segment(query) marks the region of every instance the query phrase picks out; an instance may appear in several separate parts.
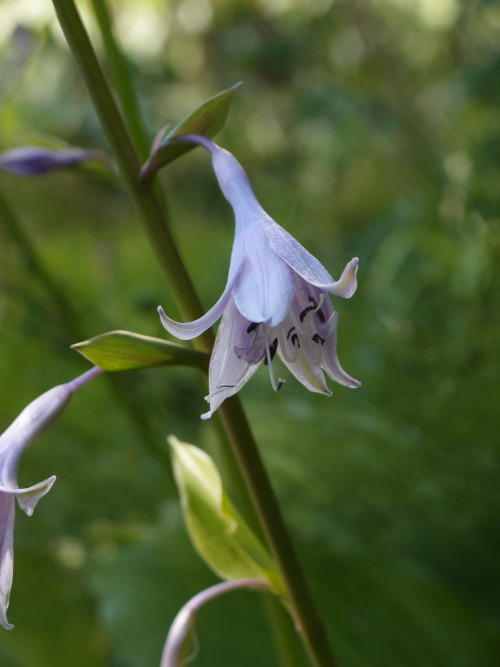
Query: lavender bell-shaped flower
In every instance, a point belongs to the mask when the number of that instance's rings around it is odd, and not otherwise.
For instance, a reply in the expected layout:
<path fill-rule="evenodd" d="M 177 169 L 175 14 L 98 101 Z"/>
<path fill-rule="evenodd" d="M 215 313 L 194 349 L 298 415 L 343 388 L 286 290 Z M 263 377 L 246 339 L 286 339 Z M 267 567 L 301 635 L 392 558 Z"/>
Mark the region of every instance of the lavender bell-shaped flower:
<path fill-rule="evenodd" d="M 28 405 L 0 437 L 0 624 L 7 629 L 14 627 L 7 621 L 7 611 L 13 577 L 13 543 L 15 512 L 15 498 L 21 508 L 28 516 L 32 515 L 36 505 L 41 498 L 49 492 L 57 477 L 52 476 L 42 482 L 26 488 L 19 488 L 17 481 L 17 471 L 21 455 L 37 436 L 47 429 L 63 410 L 75 391 L 89 380 L 102 372 L 99 368 L 95 367 L 71 382 L 54 387 L 37 398 Z"/>
<path fill-rule="evenodd" d="M 325 382 L 323 371 L 333 380 L 348 387 L 358 387 L 360 383 L 348 375 L 341 367 L 336 354 L 336 331 L 338 315 L 331 306 L 329 294 L 350 298 L 356 290 L 357 258 L 351 259 L 336 282 L 317 259 L 316 259 L 266 213 L 256 199 L 244 170 L 232 154 L 199 135 L 186 135 L 175 140 L 202 145 L 211 153 L 214 170 L 223 194 L 234 210 L 236 227 L 227 284 L 220 299 L 204 316 L 192 322 L 180 323 L 168 318 L 162 308 L 158 309 L 163 326 L 173 335 L 183 340 L 195 338 L 222 317 L 211 359 L 209 373 L 209 394 L 206 398 L 211 408 L 202 418 L 209 418 L 225 399 L 234 394 L 247 382 L 262 361 L 268 366 L 272 385 L 277 392 L 284 382 L 274 377 L 272 361 L 276 353 L 300 382 L 311 391 L 332 395 Z"/>

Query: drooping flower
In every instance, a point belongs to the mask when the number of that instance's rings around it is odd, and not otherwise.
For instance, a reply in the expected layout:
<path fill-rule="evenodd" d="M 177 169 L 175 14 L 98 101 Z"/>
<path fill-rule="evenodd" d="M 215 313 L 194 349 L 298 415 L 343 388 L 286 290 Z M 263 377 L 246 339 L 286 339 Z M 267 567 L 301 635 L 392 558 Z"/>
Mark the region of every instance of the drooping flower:
<path fill-rule="evenodd" d="M 334 280 L 320 262 L 315 258 L 265 212 L 255 197 L 245 172 L 232 154 L 199 135 L 187 135 L 175 139 L 201 145 L 211 153 L 213 167 L 222 192 L 235 212 L 235 235 L 226 287 L 216 304 L 202 317 L 192 322 L 180 323 L 168 318 L 162 308 L 158 309 L 163 326 L 173 335 L 183 340 L 195 338 L 222 317 L 211 359 L 209 373 L 209 394 L 206 398 L 211 408 L 202 418 L 208 418 L 226 398 L 234 394 L 247 382 L 262 361 L 268 366 L 272 385 L 277 392 L 284 382 L 275 379 L 271 362 L 276 353 L 297 379 L 311 391 L 332 395 L 325 382 L 323 370 L 332 380 L 349 387 L 358 387 L 360 383 L 348 375 L 341 367 L 336 354 L 336 332 L 338 316 L 330 302 L 329 294 L 350 298 L 356 290 L 357 257 L 347 264 L 338 280 Z"/>
<path fill-rule="evenodd" d="M 14 627 L 7 621 L 7 611 L 13 577 L 13 541 L 16 497 L 20 507 L 28 516 L 32 515 L 36 505 L 41 498 L 49 492 L 57 477 L 52 476 L 42 482 L 26 488 L 19 488 L 17 481 L 17 471 L 20 458 L 25 448 L 53 422 L 63 410 L 76 389 L 101 372 L 100 368 L 94 368 L 68 383 L 54 387 L 37 398 L 28 405 L 0 437 L 0 624 L 7 629 Z"/>
<path fill-rule="evenodd" d="M 53 170 L 73 167 L 83 162 L 91 160 L 102 159 L 101 154 L 96 151 L 86 150 L 80 148 L 70 147 L 59 149 L 55 149 L 39 146 L 24 146 L 14 148 L 0 153 L 0 168 L 13 174 L 27 176 L 43 174 Z"/>

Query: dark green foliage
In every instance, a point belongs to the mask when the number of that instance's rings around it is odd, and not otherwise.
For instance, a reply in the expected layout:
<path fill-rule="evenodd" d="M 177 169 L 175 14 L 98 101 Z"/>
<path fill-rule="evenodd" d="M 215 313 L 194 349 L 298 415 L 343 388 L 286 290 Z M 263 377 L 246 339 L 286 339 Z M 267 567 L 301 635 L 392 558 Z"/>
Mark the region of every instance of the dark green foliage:
<path fill-rule="evenodd" d="M 500 548 L 498 474 L 498 248 L 500 160 L 498 9 L 495 3 L 357 1 L 276 2 L 190 2 L 213 8 L 206 25 L 194 29 L 184 3 L 114 3 L 117 12 L 160 13 L 151 21 L 159 47 L 153 57 L 146 39 L 141 50 L 124 42 L 151 139 L 168 119 L 175 123 L 211 95 L 243 79 L 218 142 L 232 151 L 247 170 L 257 196 L 270 214 L 323 262 L 336 278 L 350 257 L 360 256 L 359 290 L 348 303 L 339 299 L 339 356 L 345 369 L 364 384 L 354 392 L 332 384 L 333 398 L 309 394 L 291 378 L 276 396 L 263 367 L 241 392 L 264 455 L 344 667 L 407 666 L 489 667 L 499 663 Z M 24 455 L 19 478 L 30 484 L 57 473 L 56 485 L 30 518 L 17 514 L 14 583 L 9 618 L 17 627 L 0 637 L 1 667 L 157 666 L 170 621 L 187 598 L 214 581 L 177 526 L 179 513 L 164 440 L 169 433 L 215 452 L 215 425 L 199 422 L 205 390 L 197 370 L 163 368 L 100 378 L 79 393 L 60 420 Z M 69 345 L 117 328 L 165 338 L 155 309 L 159 303 L 174 317 L 174 305 L 129 201 L 115 184 L 72 173 L 55 173 L 33 180 L 0 173 L 0 191 L 19 217 L 16 235 L 0 211 L 0 428 L 6 427 L 24 405 L 48 388 L 73 377 L 88 367 Z M 28 143 L 33 134 L 54 134 L 72 145 L 107 150 L 78 72 L 48 23 L 0 37 L 1 150 Z M 233 230 L 232 214 L 217 187 L 207 154 L 197 151 L 165 168 L 159 177 L 166 189 L 175 233 L 206 307 L 213 304 L 225 283 Z M 238 594 L 200 616 L 198 665 L 277 665 L 257 593 Z"/>

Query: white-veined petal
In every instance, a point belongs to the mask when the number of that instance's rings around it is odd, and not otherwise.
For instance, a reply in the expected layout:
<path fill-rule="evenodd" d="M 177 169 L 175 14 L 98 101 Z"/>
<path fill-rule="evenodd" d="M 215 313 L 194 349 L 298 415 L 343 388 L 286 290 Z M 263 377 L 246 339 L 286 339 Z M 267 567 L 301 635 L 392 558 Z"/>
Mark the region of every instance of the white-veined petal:
<path fill-rule="evenodd" d="M 295 289 L 295 278 L 292 269 L 276 255 L 270 247 L 266 236 L 258 224 L 253 223 L 243 228 L 239 235 L 238 242 L 241 246 L 245 255 L 245 262 L 237 276 L 234 285 L 234 297 L 236 305 L 241 314 L 251 322 L 267 322 L 271 328 L 276 326 L 284 320 L 287 315 L 291 305 Z"/>
<path fill-rule="evenodd" d="M 219 327 L 211 358 L 209 370 L 209 395 L 205 398 L 210 404 L 210 411 L 202 415 L 203 420 L 209 418 L 225 399 L 238 392 L 258 368 L 260 363 L 250 364 L 243 358 L 237 356 L 235 349 L 247 346 L 252 335 L 248 330 L 250 323 L 239 313 L 233 300 L 230 300 Z"/>
<path fill-rule="evenodd" d="M 267 216 L 262 222 L 263 227 L 273 250 L 297 273 L 305 280 L 311 284 L 333 294 L 348 298 L 353 295 L 357 287 L 356 276 L 358 265 L 358 259 L 354 258 L 346 266 L 339 280 L 335 281 L 323 265 L 292 236 L 276 222 Z"/>

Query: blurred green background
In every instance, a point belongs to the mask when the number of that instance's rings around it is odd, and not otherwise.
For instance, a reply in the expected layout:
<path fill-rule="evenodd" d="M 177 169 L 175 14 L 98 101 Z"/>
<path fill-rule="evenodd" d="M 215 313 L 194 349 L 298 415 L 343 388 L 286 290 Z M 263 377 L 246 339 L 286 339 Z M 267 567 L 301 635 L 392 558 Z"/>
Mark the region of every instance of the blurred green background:
<path fill-rule="evenodd" d="M 335 300 L 339 316 L 339 357 L 345 369 L 364 384 L 355 392 L 332 384 L 333 398 L 310 394 L 291 377 L 276 396 L 263 368 L 241 392 L 316 597 L 328 623 L 341 667 L 443 666 L 488 667 L 500 664 L 500 547 L 498 475 L 498 233 L 500 194 L 500 5 L 490 0 L 313 0 L 116 0 L 112 5 L 116 32 L 128 60 L 150 138 L 168 121 L 178 121 L 209 96 L 243 79 L 219 141 L 243 162 L 262 205 L 337 276 L 350 257 L 360 256 L 359 290 L 350 301 Z M 156 369 L 101 378 L 81 391 L 58 422 L 24 456 L 19 480 L 29 485 L 56 473 L 57 484 L 30 519 L 17 512 L 15 570 L 9 617 L 16 629 L 0 632 L 0 664 L 4 667 L 151 667 L 158 665 L 166 632 L 179 606 L 214 578 L 193 551 L 183 530 L 164 441 L 169 432 L 217 454 L 217 425 L 199 421 L 205 390 L 196 371 Z M 5 428 L 25 404 L 47 389 L 84 371 L 89 365 L 68 346 L 104 331 L 122 329 L 164 337 L 155 309 L 160 302 L 175 317 L 173 302 L 129 199 L 118 185 L 73 172 L 57 172 L 34 179 L 0 173 L 0 193 L 6 201 L 0 214 L 0 428 Z M 77 146 L 108 149 L 83 84 L 59 30 L 49 0 L 2 0 L 0 4 L 0 151 L 52 135 Z M 176 237 L 206 307 L 214 303 L 225 283 L 233 231 L 232 213 L 217 187 L 206 154 L 196 150 L 161 172 Z M 277 665 L 259 593 L 239 593 L 204 610 L 200 617 L 198 666 Z M 79 2 L 98 49 L 101 43 L 90 4 Z M 6 203 L 18 218 L 7 224 Z"/>

